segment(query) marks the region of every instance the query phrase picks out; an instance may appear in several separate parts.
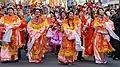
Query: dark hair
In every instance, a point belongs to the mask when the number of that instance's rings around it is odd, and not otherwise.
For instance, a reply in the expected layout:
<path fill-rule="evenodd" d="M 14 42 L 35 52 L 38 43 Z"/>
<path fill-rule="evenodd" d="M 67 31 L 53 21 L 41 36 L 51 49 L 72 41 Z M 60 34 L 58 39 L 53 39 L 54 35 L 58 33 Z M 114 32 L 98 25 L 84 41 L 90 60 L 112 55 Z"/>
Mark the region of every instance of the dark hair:
<path fill-rule="evenodd" d="M 87 10 L 89 9 L 92 10 L 92 8 L 90 7 L 88 7 Z"/>
<path fill-rule="evenodd" d="M 72 12 L 74 16 L 74 11 L 70 10 L 72 11 L 70 11 L 67 13 L 67 17 L 65 18 L 69 18 L 69 14 Z"/>
<path fill-rule="evenodd" d="M 54 18 L 55 16 L 55 12 L 54 11 L 50 11 L 50 14 L 53 14 Z"/>
<path fill-rule="evenodd" d="M 99 10 L 102 9 L 104 12 L 104 9 L 102 8 L 100 8 L 97 10 L 97 14 L 100 15 Z"/>
<path fill-rule="evenodd" d="M 72 5 L 74 2 L 71 2 Z"/>
<path fill-rule="evenodd" d="M 14 8 L 14 12 L 15 10 L 19 11 L 18 10 L 17 8 Z"/>
<path fill-rule="evenodd" d="M 67 16 L 67 20 L 69 17 L 69 14 L 72 12 L 74 16 L 74 11 L 69 11 Z M 70 26 L 69 20 L 68 19 L 67 21 L 69 26 Z M 74 27 L 74 23 L 72 23 L 73 25 Z"/>
<path fill-rule="evenodd" d="M 63 12 L 65 15 L 66 13 L 67 12 L 64 11 L 60 12 L 61 17 Z"/>
<path fill-rule="evenodd" d="M 41 11 L 39 12 L 43 14 L 43 10 L 39 8 L 35 8 L 34 7 L 33 12 L 35 15 L 35 11 L 37 10 Z"/>
<path fill-rule="evenodd" d="M 8 6 L 7 11 L 10 9 L 12 9 L 14 12 L 14 8 L 13 7 L 9 7 Z"/>
<path fill-rule="evenodd" d="M 60 12 L 61 19 L 62 17 L 63 12 L 66 16 L 66 12 L 64 11 Z"/>
<path fill-rule="evenodd" d="M 98 3 L 102 4 L 102 2 L 98 2 L 94 5 L 100 4 Z"/>

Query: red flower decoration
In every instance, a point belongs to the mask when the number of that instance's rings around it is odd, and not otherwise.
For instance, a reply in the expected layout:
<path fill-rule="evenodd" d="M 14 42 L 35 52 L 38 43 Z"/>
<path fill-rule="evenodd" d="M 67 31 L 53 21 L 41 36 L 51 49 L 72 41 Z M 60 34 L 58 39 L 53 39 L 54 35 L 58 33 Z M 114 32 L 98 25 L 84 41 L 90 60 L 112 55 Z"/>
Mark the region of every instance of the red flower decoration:
<path fill-rule="evenodd" d="M 89 7 L 93 6 L 93 3 L 92 2 L 88 2 L 87 5 Z"/>
<path fill-rule="evenodd" d="M 84 6 L 80 5 L 80 10 L 83 11 L 83 7 Z"/>

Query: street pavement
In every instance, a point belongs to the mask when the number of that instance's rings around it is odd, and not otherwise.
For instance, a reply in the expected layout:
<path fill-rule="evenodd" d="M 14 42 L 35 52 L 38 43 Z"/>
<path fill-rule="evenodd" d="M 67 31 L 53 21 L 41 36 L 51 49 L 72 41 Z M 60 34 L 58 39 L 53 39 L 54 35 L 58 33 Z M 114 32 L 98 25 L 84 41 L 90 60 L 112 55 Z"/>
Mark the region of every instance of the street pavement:
<path fill-rule="evenodd" d="M 108 64 L 95 64 L 93 58 L 92 57 L 88 57 L 87 59 L 83 61 L 75 62 L 75 64 L 71 66 L 65 65 L 60 65 L 57 60 L 57 57 L 52 53 L 50 53 L 46 54 L 46 56 L 44 60 L 43 59 L 43 63 L 35 64 L 37 63 L 29 63 L 25 53 L 22 49 L 22 58 L 19 62 L 9 63 L 2 63 L 1 62 L 0 67 L 120 67 L 120 61 L 115 61 L 109 58 L 108 59 Z"/>

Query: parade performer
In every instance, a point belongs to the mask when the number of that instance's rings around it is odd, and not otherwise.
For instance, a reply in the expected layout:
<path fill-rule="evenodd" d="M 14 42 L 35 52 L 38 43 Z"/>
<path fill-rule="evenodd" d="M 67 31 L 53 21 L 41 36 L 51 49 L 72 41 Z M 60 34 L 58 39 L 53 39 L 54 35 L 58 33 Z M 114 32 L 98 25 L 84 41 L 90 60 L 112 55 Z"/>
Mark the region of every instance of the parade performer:
<path fill-rule="evenodd" d="M 46 41 L 47 37 L 46 36 L 46 29 L 48 28 L 48 24 L 47 19 L 44 18 L 41 13 L 42 11 L 42 9 L 36 8 L 34 10 L 34 15 L 31 19 L 31 20 L 28 24 L 28 25 L 27 29 L 29 34 L 28 49 L 28 54 L 29 62 L 38 63 L 42 62 L 43 57 L 44 59 L 44 54 L 46 51 L 46 43 L 47 45 Z"/>
<path fill-rule="evenodd" d="M 94 49 L 95 63 L 102 64 L 106 64 L 107 62 L 106 58 L 108 53 L 109 52 L 114 51 L 114 50 L 111 45 L 110 43 L 110 36 L 112 37 L 115 39 L 119 40 L 119 37 L 113 32 L 114 28 L 114 26 L 113 22 L 111 22 L 109 18 L 104 14 L 104 12 L 103 8 L 99 8 L 97 12 L 98 16 L 98 17 L 95 18 L 94 23 L 94 27 L 95 31 L 93 36 L 94 38 Z M 110 35 L 109 37 L 109 33 Z"/>
<path fill-rule="evenodd" d="M 4 29 L 5 32 L 3 36 L 3 40 L 2 38 L 3 43 L 1 49 L 1 58 L 2 62 L 13 61 L 19 60 L 18 59 L 18 49 L 21 42 L 20 41 L 20 35 L 19 26 L 21 25 L 21 21 L 19 17 L 15 15 L 14 14 L 14 9 L 12 7 L 8 7 L 10 8 L 7 8 L 8 15 L 2 17 L 0 21 L 0 24 L 4 25 L 5 31 Z"/>
<path fill-rule="evenodd" d="M 64 20 L 62 24 L 63 30 L 62 39 L 62 43 L 61 48 L 59 52 L 58 57 L 59 62 L 65 64 L 72 65 L 76 59 L 75 56 L 76 58 L 77 53 L 76 45 L 79 43 L 80 43 L 80 38 L 77 32 L 76 33 L 77 27 L 76 23 L 77 25 L 78 22 L 74 19 L 74 15 L 73 11 L 70 11 L 68 14 L 68 15 L 67 19 Z M 77 47 L 77 48 L 81 48 L 79 47 Z"/>

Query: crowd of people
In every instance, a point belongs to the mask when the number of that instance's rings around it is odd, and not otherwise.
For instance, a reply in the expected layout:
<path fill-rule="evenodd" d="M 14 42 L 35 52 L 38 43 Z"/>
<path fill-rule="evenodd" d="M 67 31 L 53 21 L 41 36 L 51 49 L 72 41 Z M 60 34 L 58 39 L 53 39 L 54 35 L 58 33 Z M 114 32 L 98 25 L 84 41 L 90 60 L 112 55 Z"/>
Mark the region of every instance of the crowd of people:
<path fill-rule="evenodd" d="M 85 60 L 84 56 L 93 56 L 96 64 L 105 64 L 107 63 L 107 59 L 108 53 L 110 57 L 111 57 L 115 60 L 120 59 L 120 51 L 119 47 L 120 47 L 119 43 L 120 32 L 119 34 L 120 28 L 120 19 L 120 13 L 119 9 L 115 9 L 115 8 L 110 9 L 104 8 L 100 2 L 96 3 L 88 2 L 83 5 L 79 5 L 72 3 L 72 6 L 67 9 L 63 7 L 59 6 L 52 7 L 48 5 L 42 5 L 42 4 L 31 6 L 23 7 L 22 5 L 18 5 L 6 6 L 2 6 L 2 3 L 0 3 L 0 35 L 1 45 L 0 58 L 2 63 L 11 62 L 17 62 L 19 61 L 21 57 L 20 51 L 23 47 L 26 52 L 26 54 L 30 63 L 42 63 L 44 58 L 46 54 L 47 53 L 51 51 L 57 56 L 58 60 L 59 63 L 62 64 L 73 65 L 75 61 L 80 60 Z"/>

